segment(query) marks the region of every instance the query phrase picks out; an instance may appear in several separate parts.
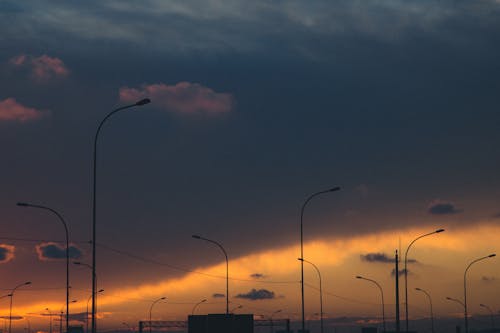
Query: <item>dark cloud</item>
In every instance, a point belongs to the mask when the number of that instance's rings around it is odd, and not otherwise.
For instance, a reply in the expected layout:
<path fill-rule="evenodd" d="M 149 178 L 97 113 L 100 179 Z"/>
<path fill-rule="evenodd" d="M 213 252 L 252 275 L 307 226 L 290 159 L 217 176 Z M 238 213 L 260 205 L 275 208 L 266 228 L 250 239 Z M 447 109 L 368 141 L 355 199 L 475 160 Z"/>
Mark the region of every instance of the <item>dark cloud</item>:
<path fill-rule="evenodd" d="M 496 218 L 494 219 L 500 218 L 500 213 L 498 213 L 494 215 L 491 217 Z"/>
<path fill-rule="evenodd" d="M 261 273 L 253 273 L 255 274 L 251 274 L 250 277 L 255 279 L 259 279 L 266 278 L 267 276 Z"/>
<path fill-rule="evenodd" d="M 434 215 L 443 215 L 456 214 L 462 212 L 462 210 L 457 209 L 453 203 L 436 200 L 429 205 L 428 209 L 428 213 Z"/>
<path fill-rule="evenodd" d="M 488 277 L 489 276 L 482 276 L 481 280 L 486 283 L 496 282 L 494 281 L 496 281 L 496 277 L 492 276 Z"/>
<path fill-rule="evenodd" d="M 14 253 L 15 247 L 11 245 L 1 244 L 0 245 L 0 263 L 6 263 L 10 261 L 14 258 Z"/>
<path fill-rule="evenodd" d="M 211 296 L 214 298 L 224 298 L 225 296 L 225 294 L 217 293 L 215 293 Z"/>
<path fill-rule="evenodd" d="M 257 290 L 253 289 L 247 293 L 243 294 L 239 294 L 234 297 L 238 298 L 252 300 L 274 299 L 275 297 L 275 293 L 271 291 L 265 289 L 261 289 Z"/>
<path fill-rule="evenodd" d="M 374 263 L 394 263 L 394 259 L 393 257 L 389 257 L 387 254 L 383 253 L 369 253 L 364 255 L 360 255 L 361 260 L 364 261 Z M 418 262 L 414 259 L 408 259 L 407 262 L 410 263 L 415 263 Z"/>
<path fill-rule="evenodd" d="M 405 269 L 401 269 L 400 271 L 399 269 L 398 275 L 400 276 L 404 276 L 405 272 Z M 396 272 L 394 268 L 391 272 L 391 276 L 395 276 Z M 408 275 L 411 275 L 412 274 L 410 270 L 407 270 Z"/>
<path fill-rule="evenodd" d="M 66 252 L 65 248 L 53 242 L 43 243 L 36 246 L 36 249 L 39 259 L 44 261 L 49 260 L 57 260 L 66 258 Z M 74 245 L 69 245 L 69 255 L 70 259 L 78 259 L 82 257 L 82 250 Z"/>

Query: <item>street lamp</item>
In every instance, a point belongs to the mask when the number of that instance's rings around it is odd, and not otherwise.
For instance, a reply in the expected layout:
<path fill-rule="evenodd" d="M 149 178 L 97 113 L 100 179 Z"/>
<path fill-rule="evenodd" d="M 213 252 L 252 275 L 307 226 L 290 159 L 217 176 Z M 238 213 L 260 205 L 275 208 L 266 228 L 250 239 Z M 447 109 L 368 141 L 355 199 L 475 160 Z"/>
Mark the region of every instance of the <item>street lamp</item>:
<path fill-rule="evenodd" d="M 472 261 L 467 267 L 464 273 L 464 309 L 465 329 L 465 333 L 469 333 L 468 328 L 468 323 L 467 304 L 467 293 L 466 276 L 469 269 L 473 264 L 486 259 L 491 258 L 496 256 L 496 254 L 490 254 L 490 255 L 479 258 Z"/>
<path fill-rule="evenodd" d="M 275 332 L 274 331 L 274 327 L 273 318 L 274 315 L 279 313 L 283 311 L 280 309 L 275 311 L 270 315 L 271 329 L 271 333 Z"/>
<path fill-rule="evenodd" d="M 63 333 L 62 326 L 64 311 L 64 305 L 61 309 L 60 313 L 61 313 L 59 322 L 60 326 L 60 330 L 59 330 L 60 332 L 58 333 Z M 69 303 L 76 303 L 77 301 L 78 300 L 73 300 Z M 69 333 L 69 331 L 66 331 L 66 333 Z"/>
<path fill-rule="evenodd" d="M 155 304 L 160 301 L 166 299 L 166 297 L 162 297 L 158 299 L 157 299 L 154 301 L 152 303 L 149 310 L 149 332 L 151 333 L 152 329 L 152 309 Z"/>
<path fill-rule="evenodd" d="M 301 251 L 300 258 L 304 258 L 303 243 L 303 221 L 304 211 L 306 207 L 310 200 L 319 195 L 331 192 L 339 191 L 341 188 L 337 186 L 330 189 L 325 190 L 314 193 L 307 198 L 303 204 L 301 208 L 300 221 L 300 249 Z M 305 315 L 304 292 L 304 263 L 305 262 L 301 261 L 301 296 L 302 318 L 302 331 L 305 332 Z"/>
<path fill-rule="evenodd" d="M 434 333 L 434 326 L 433 311 L 432 300 L 430 294 L 426 291 L 420 288 L 415 288 L 415 290 L 423 292 L 428 298 L 430 304 L 430 308 L 431 324 L 431 332 Z"/>
<path fill-rule="evenodd" d="M 465 304 L 461 301 L 457 299 L 449 297 L 446 297 L 447 300 L 455 302 L 459 304 L 464 308 L 465 308 Z"/>
<path fill-rule="evenodd" d="M 86 311 L 86 316 L 85 320 L 86 324 L 86 333 L 89 333 L 88 327 L 89 321 L 89 315 L 88 317 L 89 312 L 88 310 L 89 306 L 89 302 L 92 298 L 92 293 L 87 300 Z M 74 260 L 73 264 L 86 267 L 92 270 L 92 266 L 86 263 L 75 261 Z M 96 292 L 99 293 L 104 292 L 104 289 L 101 289 Z M 96 278 L 96 282 L 97 284 L 97 280 Z"/>
<path fill-rule="evenodd" d="M 382 310 L 383 328 L 384 332 L 386 332 L 385 310 L 384 295 L 383 290 L 379 283 L 376 281 L 372 279 L 366 278 L 362 276 L 356 276 L 357 279 L 365 280 L 373 283 L 377 286 L 380 291 L 381 295 L 382 306 Z"/>
<path fill-rule="evenodd" d="M 316 265 L 315 265 L 311 262 L 307 260 L 302 258 L 298 258 L 299 261 L 308 263 L 312 266 L 313 266 L 317 273 L 318 273 L 319 278 L 319 282 L 320 300 L 320 329 L 321 333 L 323 333 L 323 309 L 322 290 L 322 284 L 321 275 L 319 270 Z"/>
<path fill-rule="evenodd" d="M 220 248 L 224 254 L 226 262 L 226 314 L 230 314 L 229 307 L 229 274 L 228 261 L 228 257 L 227 253 L 221 244 L 213 240 L 208 239 L 200 236 L 198 235 L 192 235 L 192 239 L 193 238 L 206 241 L 214 244 Z"/>
<path fill-rule="evenodd" d="M 207 300 L 208 299 L 204 299 L 194 305 L 194 306 L 192 310 L 192 315 L 194 315 L 196 308 L 202 303 L 206 302 Z"/>
<path fill-rule="evenodd" d="M 8 296 L 10 296 L 10 301 L 9 320 L 9 326 L 8 333 L 11 333 L 12 312 L 12 307 L 14 292 L 19 288 L 26 285 L 30 285 L 32 283 L 29 281 L 21 284 L 20 284 L 13 288 Z"/>
<path fill-rule="evenodd" d="M 90 332 L 89 331 L 88 325 L 89 323 L 89 305 L 90 300 L 92 299 L 92 295 L 90 295 L 87 301 L 86 306 L 86 321 L 85 319 L 86 325 L 86 333 Z M 104 289 L 101 289 L 97 291 L 97 293 L 101 293 L 104 292 Z"/>
<path fill-rule="evenodd" d="M 490 313 L 491 319 L 491 323 L 492 329 L 494 332 L 495 327 L 494 320 L 494 313 L 490 307 L 484 304 L 480 304 L 480 306 L 486 308 Z"/>
<path fill-rule="evenodd" d="M 47 210 L 54 214 L 60 220 L 64 227 L 66 240 L 66 298 L 66 331 L 69 332 L 69 289 L 70 285 L 69 280 L 69 234 L 67 225 L 61 214 L 60 214 L 55 210 L 51 208 L 46 206 L 21 202 L 17 202 L 17 206 L 23 207 L 27 207 L 40 209 Z"/>
<path fill-rule="evenodd" d="M 135 328 L 130 326 L 127 322 L 122 322 L 122 325 L 126 326 L 130 331 L 134 332 L 135 330 Z"/>
<path fill-rule="evenodd" d="M 243 305 L 239 305 L 230 310 L 230 312 L 232 315 L 234 311 L 238 309 L 240 309 L 244 306 Z"/>
<path fill-rule="evenodd" d="M 142 106 L 150 103 L 150 99 L 146 98 L 139 101 L 133 104 L 128 105 L 117 108 L 113 110 L 104 117 L 100 123 L 98 127 L 94 138 L 93 161 L 93 191 L 92 214 L 92 313 L 91 317 L 92 327 L 92 333 L 96 333 L 96 301 L 95 297 L 96 293 L 96 227 L 96 205 L 97 163 L 97 147 L 98 139 L 101 129 L 104 124 L 111 116 L 120 111 L 130 108 L 138 106 Z"/>
<path fill-rule="evenodd" d="M 47 311 L 48 311 L 49 315 L 49 333 L 52 333 L 52 313 L 49 308 L 44 309 Z"/>
<path fill-rule="evenodd" d="M 413 240 L 408 246 L 405 253 L 405 264 L 404 268 L 405 282 L 405 303 L 406 323 L 406 331 L 407 333 L 409 329 L 408 304 L 408 291 L 407 278 L 408 274 L 407 265 L 407 255 L 410 248 L 416 241 L 427 236 L 428 236 L 446 231 L 443 229 L 438 229 L 434 231 L 420 236 Z"/>

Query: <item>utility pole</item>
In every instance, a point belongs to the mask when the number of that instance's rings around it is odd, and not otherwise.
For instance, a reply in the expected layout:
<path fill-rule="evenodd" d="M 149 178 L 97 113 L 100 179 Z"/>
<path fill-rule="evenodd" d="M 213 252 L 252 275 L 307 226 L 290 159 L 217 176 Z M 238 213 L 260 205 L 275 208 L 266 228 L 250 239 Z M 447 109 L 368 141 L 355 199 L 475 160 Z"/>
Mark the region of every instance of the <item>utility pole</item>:
<path fill-rule="evenodd" d="M 395 289 L 396 305 L 396 313 L 395 311 L 396 317 L 396 332 L 399 333 L 400 331 L 400 315 L 399 308 L 400 310 L 399 297 L 399 263 L 398 250 L 396 250 L 395 255 L 395 285 L 396 291 Z"/>

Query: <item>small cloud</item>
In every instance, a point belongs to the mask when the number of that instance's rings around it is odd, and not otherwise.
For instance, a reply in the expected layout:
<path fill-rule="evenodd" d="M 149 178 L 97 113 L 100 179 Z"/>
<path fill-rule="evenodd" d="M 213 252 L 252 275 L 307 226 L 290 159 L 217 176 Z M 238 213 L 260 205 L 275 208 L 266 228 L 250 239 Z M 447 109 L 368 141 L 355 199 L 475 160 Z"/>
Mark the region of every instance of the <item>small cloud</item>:
<path fill-rule="evenodd" d="M 24 106 L 19 103 L 13 98 L 8 98 L 0 102 L 0 121 L 13 121 L 24 122 L 38 119 L 44 116 L 47 112 Z"/>
<path fill-rule="evenodd" d="M 11 245 L 4 244 L 0 244 L 0 264 L 6 263 L 10 261 L 14 258 L 14 253 L 15 247 Z"/>
<path fill-rule="evenodd" d="M 66 251 L 64 247 L 52 242 L 47 243 L 43 243 L 36 246 L 36 251 L 38 255 L 39 260 L 45 261 L 52 260 L 66 259 Z M 69 255 L 70 259 L 78 259 L 82 257 L 83 253 L 79 248 L 74 245 L 69 245 Z"/>
<path fill-rule="evenodd" d="M 266 275 L 259 273 L 253 273 L 255 274 L 251 274 L 250 277 L 256 279 L 262 279 L 267 277 Z"/>
<path fill-rule="evenodd" d="M 10 59 L 9 62 L 12 66 L 19 67 L 25 67 L 29 69 L 33 77 L 34 78 L 39 81 L 45 81 L 49 80 L 53 78 L 62 77 L 66 77 L 69 73 L 69 71 L 61 59 L 44 55 L 37 57 L 21 54 Z"/>
<path fill-rule="evenodd" d="M 493 214 L 492 218 L 499 219 L 500 219 L 500 213 L 498 213 L 494 215 Z"/>
<path fill-rule="evenodd" d="M 361 262 L 362 261 L 364 261 L 372 263 L 389 263 L 393 264 L 395 259 L 394 257 L 389 257 L 387 254 L 383 253 L 370 253 L 363 255 L 364 254 L 360 255 Z M 418 262 L 414 259 L 407 259 L 408 264 L 409 263 L 416 263 Z"/>
<path fill-rule="evenodd" d="M 404 276 L 405 274 L 405 269 L 401 269 L 400 271 L 399 269 L 398 275 L 400 276 Z M 396 271 L 394 268 L 391 272 L 391 276 L 395 277 Z M 410 275 L 412 274 L 410 270 L 407 270 L 407 274 Z"/>
<path fill-rule="evenodd" d="M 246 299 L 254 301 L 255 300 L 272 299 L 276 298 L 274 292 L 265 289 L 261 289 L 257 290 L 253 289 L 247 293 L 243 294 L 239 294 L 235 296 L 237 298 Z"/>
<path fill-rule="evenodd" d="M 445 215 L 456 214 L 462 212 L 462 210 L 457 209 L 453 203 L 439 200 L 435 200 L 429 205 L 428 209 L 428 213 L 434 215 Z"/>
<path fill-rule="evenodd" d="M 496 277 L 492 276 L 490 277 L 486 276 L 482 276 L 481 280 L 486 283 L 491 283 L 496 281 L 497 280 Z"/>
<path fill-rule="evenodd" d="M 120 100 L 124 102 L 135 102 L 146 97 L 151 98 L 155 106 L 159 107 L 168 111 L 182 113 L 203 113 L 216 114 L 229 112 L 233 107 L 234 103 L 232 95 L 228 93 L 218 93 L 210 88 L 201 85 L 197 83 L 184 82 L 180 82 L 174 85 L 167 85 L 162 83 L 149 85 L 144 85 L 139 89 L 124 87 L 120 88 L 119 92 Z"/>
<path fill-rule="evenodd" d="M 214 293 L 212 296 L 212 298 L 225 298 L 225 294 L 218 293 Z"/>

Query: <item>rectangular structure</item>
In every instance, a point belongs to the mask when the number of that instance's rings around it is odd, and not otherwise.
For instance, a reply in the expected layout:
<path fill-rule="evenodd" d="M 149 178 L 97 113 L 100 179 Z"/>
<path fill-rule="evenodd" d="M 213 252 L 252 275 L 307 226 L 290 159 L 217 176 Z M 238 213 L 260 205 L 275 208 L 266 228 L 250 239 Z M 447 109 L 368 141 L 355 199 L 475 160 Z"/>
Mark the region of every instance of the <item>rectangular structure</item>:
<path fill-rule="evenodd" d="M 253 314 L 209 314 L 207 315 L 192 315 L 188 316 L 188 333 L 253 333 Z"/>

